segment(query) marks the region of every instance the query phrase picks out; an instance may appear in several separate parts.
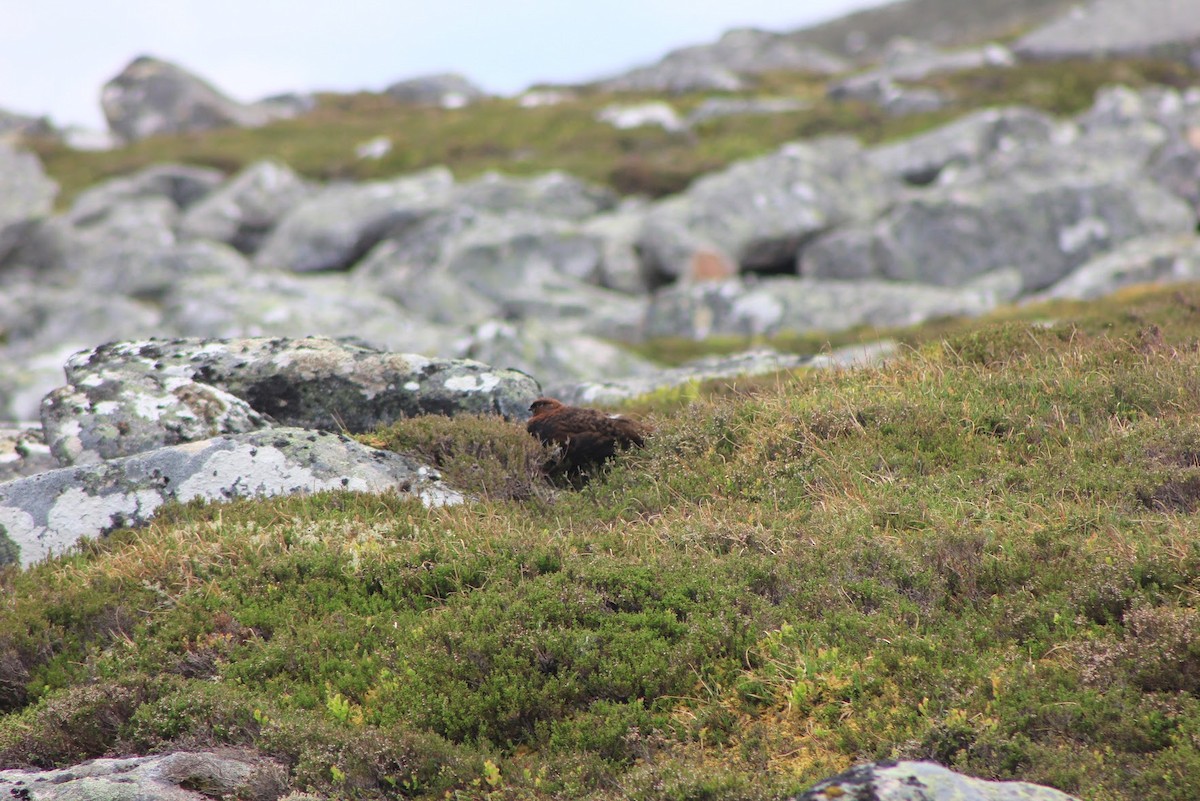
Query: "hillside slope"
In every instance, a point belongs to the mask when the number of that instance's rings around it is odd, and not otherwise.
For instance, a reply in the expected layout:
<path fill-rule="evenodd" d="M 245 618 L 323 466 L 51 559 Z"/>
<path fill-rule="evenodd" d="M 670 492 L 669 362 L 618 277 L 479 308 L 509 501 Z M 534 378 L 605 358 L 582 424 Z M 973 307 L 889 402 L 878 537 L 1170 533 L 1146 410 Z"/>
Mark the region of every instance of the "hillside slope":
<path fill-rule="evenodd" d="M 796 375 L 671 393 L 638 406 L 659 428 L 651 443 L 578 492 L 554 492 L 531 477 L 537 456 L 521 428 L 489 420 L 404 421 L 370 439 L 418 451 L 485 499 L 465 507 L 433 509 L 387 497 L 350 494 L 180 509 L 145 529 L 123 533 L 25 572 L 0 572 L 0 765 L 60 765 L 99 755 L 221 744 L 248 746 L 282 759 L 293 787 L 341 797 L 730 799 L 779 797 L 863 758 L 929 758 L 983 777 L 1013 777 L 1048 784 L 1089 799 L 1186 799 L 1200 783 L 1200 551 L 1195 536 L 1200 499 L 1200 287 L 1128 293 L 1100 304 L 1044 307 L 928 340 L 884 368 Z"/>

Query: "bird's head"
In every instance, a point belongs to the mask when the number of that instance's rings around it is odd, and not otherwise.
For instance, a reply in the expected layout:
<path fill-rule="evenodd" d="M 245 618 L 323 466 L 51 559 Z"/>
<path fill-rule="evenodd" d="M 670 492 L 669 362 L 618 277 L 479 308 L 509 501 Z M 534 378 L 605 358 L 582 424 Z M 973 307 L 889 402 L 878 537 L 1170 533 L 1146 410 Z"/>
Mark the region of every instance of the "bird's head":
<path fill-rule="evenodd" d="M 563 407 L 562 403 L 556 399 L 544 397 L 536 399 L 530 406 L 529 411 L 534 415 L 545 414 Z"/>

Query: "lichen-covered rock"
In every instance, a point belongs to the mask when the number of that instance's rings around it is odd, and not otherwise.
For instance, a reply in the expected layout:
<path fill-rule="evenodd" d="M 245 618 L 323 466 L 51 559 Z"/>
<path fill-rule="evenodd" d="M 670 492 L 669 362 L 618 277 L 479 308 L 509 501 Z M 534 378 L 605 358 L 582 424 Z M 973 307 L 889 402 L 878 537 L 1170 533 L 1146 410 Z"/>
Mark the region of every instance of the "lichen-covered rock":
<path fill-rule="evenodd" d="M 834 138 L 812 142 L 793 143 L 768 156 L 736 163 L 723 171 L 697 179 L 685 193 L 656 205 L 649 213 L 648 230 L 681 228 L 696 237 L 696 245 L 711 245 L 730 256 L 746 271 L 779 272 L 794 261 L 799 246 L 816 234 L 841 224 L 872 219 L 893 200 L 900 182 L 883 174 L 869 164 L 857 142 L 847 138 Z M 675 276 L 686 274 L 686 265 L 671 265 L 669 256 L 658 252 L 649 268 Z M 681 248 L 682 255 L 690 255 L 694 247 Z"/>
<path fill-rule="evenodd" d="M 509 176 L 490 172 L 455 189 L 453 200 L 455 205 L 469 208 L 481 214 L 508 214 L 516 212 L 567 220 L 581 220 L 610 209 L 616 205 L 617 197 L 612 190 L 584 182 L 580 179 L 560 171 L 551 171 L 540 175 L 526 178 Z"/>
<path fill-rule="evenodd" d="M 187 210 L 180 222 L 179 230 L 182 237 L 192 239 L 207 239 L 228 243 L 244 253 L 253 253 L 268 233 L 288 211 L 314 191 L 306 181 L 283 163 L 268 160 L 252 164 L 232 179 Z"/>
<path fill-rule="evenodd" d="M 1029 300 L 1064 299 L 1086 300 L 1098 298 L 1130 285 L 1146 283 L 1165 283 L 1200 280 L 1200 238 L 1193 234 L 1184 234 L 1140 238 L 1132 240 L 1086 263 L 1046 290 Z"/>
<path fill-rule="evenodd" d="M 789 801 L 847 801 L 851 799 L 870 799 L 874 801 L 1078 801 L 1073 797 L 1052 788 L 1021 782 L 994 782 L 968 777 L 931 762 L 901 761 L 861 765 L 817 784 Z"/>
<path fill-rule="evenodd" d="M 1081 174 L 1040 176 L 1024 174 L 1001 180 L 965 185 L 956 184 L 923 190 L 900 202 L 875 222 L 842 228 L 807 245 L 798 258 L 801 275 L 823 278 L 871 277 L 957 287 L 996 269 L 1015 267 L 1020 270 L 1026 292 L 1047 287 L 1093 257 L 1126 240 L 1149 233 L 1182 233 L 1193 229 L 1196 221 L 1186 203 L 1147 180 L 1114 180 L 1110 176 Z"/>
<path fill-rule="evenodd" d="M 656 293 L 646 318 L 644 332 L 647 337 L 680 337 L 699 340 L 718 335 L 768 336 L 778 332 L 839 331 L 861 325 L 904 326 L 939 317 L 981 315 L 1014 296 L 1019 283 L 1016 274 L 1006 274 L 999 279 L 968 287 L 952 289 L 928 285 L 869 280 L 855 281 L 833 281 L 775 277 L 752 281 L 734 280 L 668 287 Z"/>
<path fill-rule="evenodd" d="M 393 353 L 343 341 L 312 337 L 297 339 L 254 338 L 227 340 L 184 339 L 113 343 L 74 355 L 65 366 L 68 383 L 81 386 L 115 375 L 180 377 L 216 386 L 247 402 L 258 413 L 268 415 L 280 424 L 360 433 L 404 417 L 425 414 L 499 414 L 518 421 L 528 417 L 528 406 L 540 389 L 530 376 L 469 360 L 435 359 L 412 354 Z"/>
<path fill-rule="evenodd" d="M 0 483 L 54 469 L 59 466 L 46 443 L 41 430 L 35 427 L 15 426 L 17 427 L 0 427 Z"/>
<path fill-rule="evenodd" d="M 271 422 L 239 398 L 214 386 L 196 382 L 182 376 L 159 373 L 128 374 L 100 369 L 86 376 L 78 383 L 56 389 L 42 400 L 41 419 L 45 439 L 54 457 L 61 466 L 89 464 L 175 444 L 252 431 L 267 427 Z"/>
<path fill-rule="evenodd" d="M 46 176 L 41 163 L 35 155 L 15 150 L 7 144 L 0 142 L 0 262 L 18 242 L 22 234 L 22 227 L 25 222 L 49 213 L 58 190 L 57 184 Z"/>
<path fill-rule="evenodd" d="M 0 484 L 0 552 L 15 545 L 23 567 L 70 548 L 82 537 L 101 537 L 119 528 L 146 523 L 166 501 L 225 500 L 345 489 L 368 492 L 397 491 L 419 499 L 427 505 L 459 503 L 463 496 L 441 484 L 438 473 L 401 454 L 369 448 L 343 435 L 297 428 L 276 428 L 161 448 L 97 464 L 63 468 Z"/>
<path fill-rule="evenodd" d="M 346 269 L 391 231 L 414 224 L 447 203 L 454 183 L 453 176 L 444 167 L 432 169 L 393 180 L 329 186 L 293 206 L 266 237 L 255 256 L 255 262 L 263 266 L 300 272 Z"/>
<path fill-rule="evenodd" d="M 210 130 L 227 126 L 253 127 L 265 124 L 273 119 L 272 109 L 239 103 L 226 96 L 204 80 L 174 64 L 142 55 L 135 59 L 103 87 L 101 104 L 110 129 L 129 143 L 153 135 Z"/>
<path fill-rule="evenodd" d="M 459 108 L 487 97 L 487 93 L 464 76 L 456 73 L 441 73 L 416 77 L 396 82 L 385 88 L 384 93 L 404 103 L 431 105 L 436 105 L 446 108 Z"/>
<path fill-rule="evenodd" d="M 154 799 L 158 801 L 203 801 L 214 798 L 240 798 L 249 801 L 273 801 L 288 790 L 287 769 L 282 764 L 249 750 L 223 748 L 214 750 L 179 752 L 141 757 L 97 759 L 65 768 L 49 770 L 0 770 L 0 796 L 29 801 L 133 801 L 137 799 Z"/>
<path fill-rule="evenodd" d="M 133 173 L 105 180 L 81 192 L 74 201 L 67 215 L 69 222 L 81 224 L 108 213 L 111 207 L 127 202 L 166 197 L 179 210 L 190 207 L 222 183 L 226 178 L 220 170 L 181 164 L 165 163 L 150 166 Z"/>

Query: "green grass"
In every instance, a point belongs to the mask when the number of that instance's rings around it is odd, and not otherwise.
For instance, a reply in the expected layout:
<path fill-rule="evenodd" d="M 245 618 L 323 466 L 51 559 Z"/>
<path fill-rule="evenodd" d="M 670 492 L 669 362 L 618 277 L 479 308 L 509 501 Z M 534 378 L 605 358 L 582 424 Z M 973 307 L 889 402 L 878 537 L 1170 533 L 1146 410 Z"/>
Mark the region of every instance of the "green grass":
<path fill-rule="evenodd" d="M 366 439 L 424 454 L 482 498 L 465 506 L 431 510 L 393 496 L 348 494 L 176 507 L 145 529 L 123 532 L 27 570 L 0 572 L 0 764 L 62 765 L 93 756 L 220 744 L 249 745 L 284 761 L 295 787 L 343 797 L 732 799 L 779 797 L 862 759 L 930 758 L 977 776 L 1045 782 L 1086 799 L 1187 799 L 1200 784 L 1200 544 L 1200 287 L 1131 291 L 1103 302 L 1023 310 L 1008 319 L 949 325 L 913 340 L 900 358 L 881 368 L 777 375 L 652 396 L 632 406 L 658 429 L 647 448 L 626 455 L 579 491 L 554 491 L 530 475 L 541 454 L 518 426 L 484 418 L 402 421 Z"/>
<path fill-rule="evenodd" d="M 455 110 L 406 106 L 380 94 L 321 95 L 316 111 L 301 118 L 249 130 L 230 129 L 190 135 L 154 137 L 110 152 L 78 152 L 51 141 L 32 142 L 51 176 L 61 184 L 60 205 L 68 204 L 80 191 L 100 180 L 168 160 L 210 166 L 232 173 L 262 158 L 280 159 L 304 175 L 321 180 L 382 178 L 445 164 L 463 181 L 490 169 L 525 176 L 557 168 L 628 194 L 666 195 L 684 189 L 693 178 L 736 161 L 768 153 L 788 141 L 838 133 L 853 134 L 869 144 L 898 139 L 940 125 L 974 108 L 1021 102 L 1054 114 L 1072 114 L 1088 107 L 1097 88 L 1111 83 L 1193 85 L 1197 73 L 1171 61 L 1128 60 L 1023 65 L 1010 69 L 985 69 L 932 79 L 928 82 L 955 100 L 940 112 L 895 118 L 863 103 L 824 100 L 824 81 L 804 74 L 763 75 L 749 95 L 787 96 L 813 101 L 810 109 L 784 114 L 722 118 L 710 121 L 688 134 L 671 134 L 654 127 L 621 131 L 595 120 L 595 112 L 613 102 L 630 103 L 661 98 L 588 92 L 553 108 L 521 109 L 512 100 L 496 99 Z M 356 146 L 379 135 L 393 141 L 392 151 L 380 160 L 358 160 Z M 687 95 L 670 100 L 684 114 L 709 95 Z"/>

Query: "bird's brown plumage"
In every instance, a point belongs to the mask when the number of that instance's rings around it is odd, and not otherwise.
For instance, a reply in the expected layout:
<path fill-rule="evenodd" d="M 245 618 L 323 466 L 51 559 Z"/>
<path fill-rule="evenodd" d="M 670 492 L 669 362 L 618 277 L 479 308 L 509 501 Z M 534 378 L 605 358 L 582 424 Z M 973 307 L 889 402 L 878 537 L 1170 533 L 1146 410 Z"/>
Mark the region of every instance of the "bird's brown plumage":
<path fill-rule="evenodd" d="M 645 425 L 630 418 L 583 407 L 568 406 L 553 398 L 538 398 L 529 406 L 533 415 L 527 424 L 527 430 L 545 445 L 557 445 L 560 449 L 559 469 L 577 471 L 601 463 L 615 454 L 618 450 L 643 446 L 650 429 Z"/>

